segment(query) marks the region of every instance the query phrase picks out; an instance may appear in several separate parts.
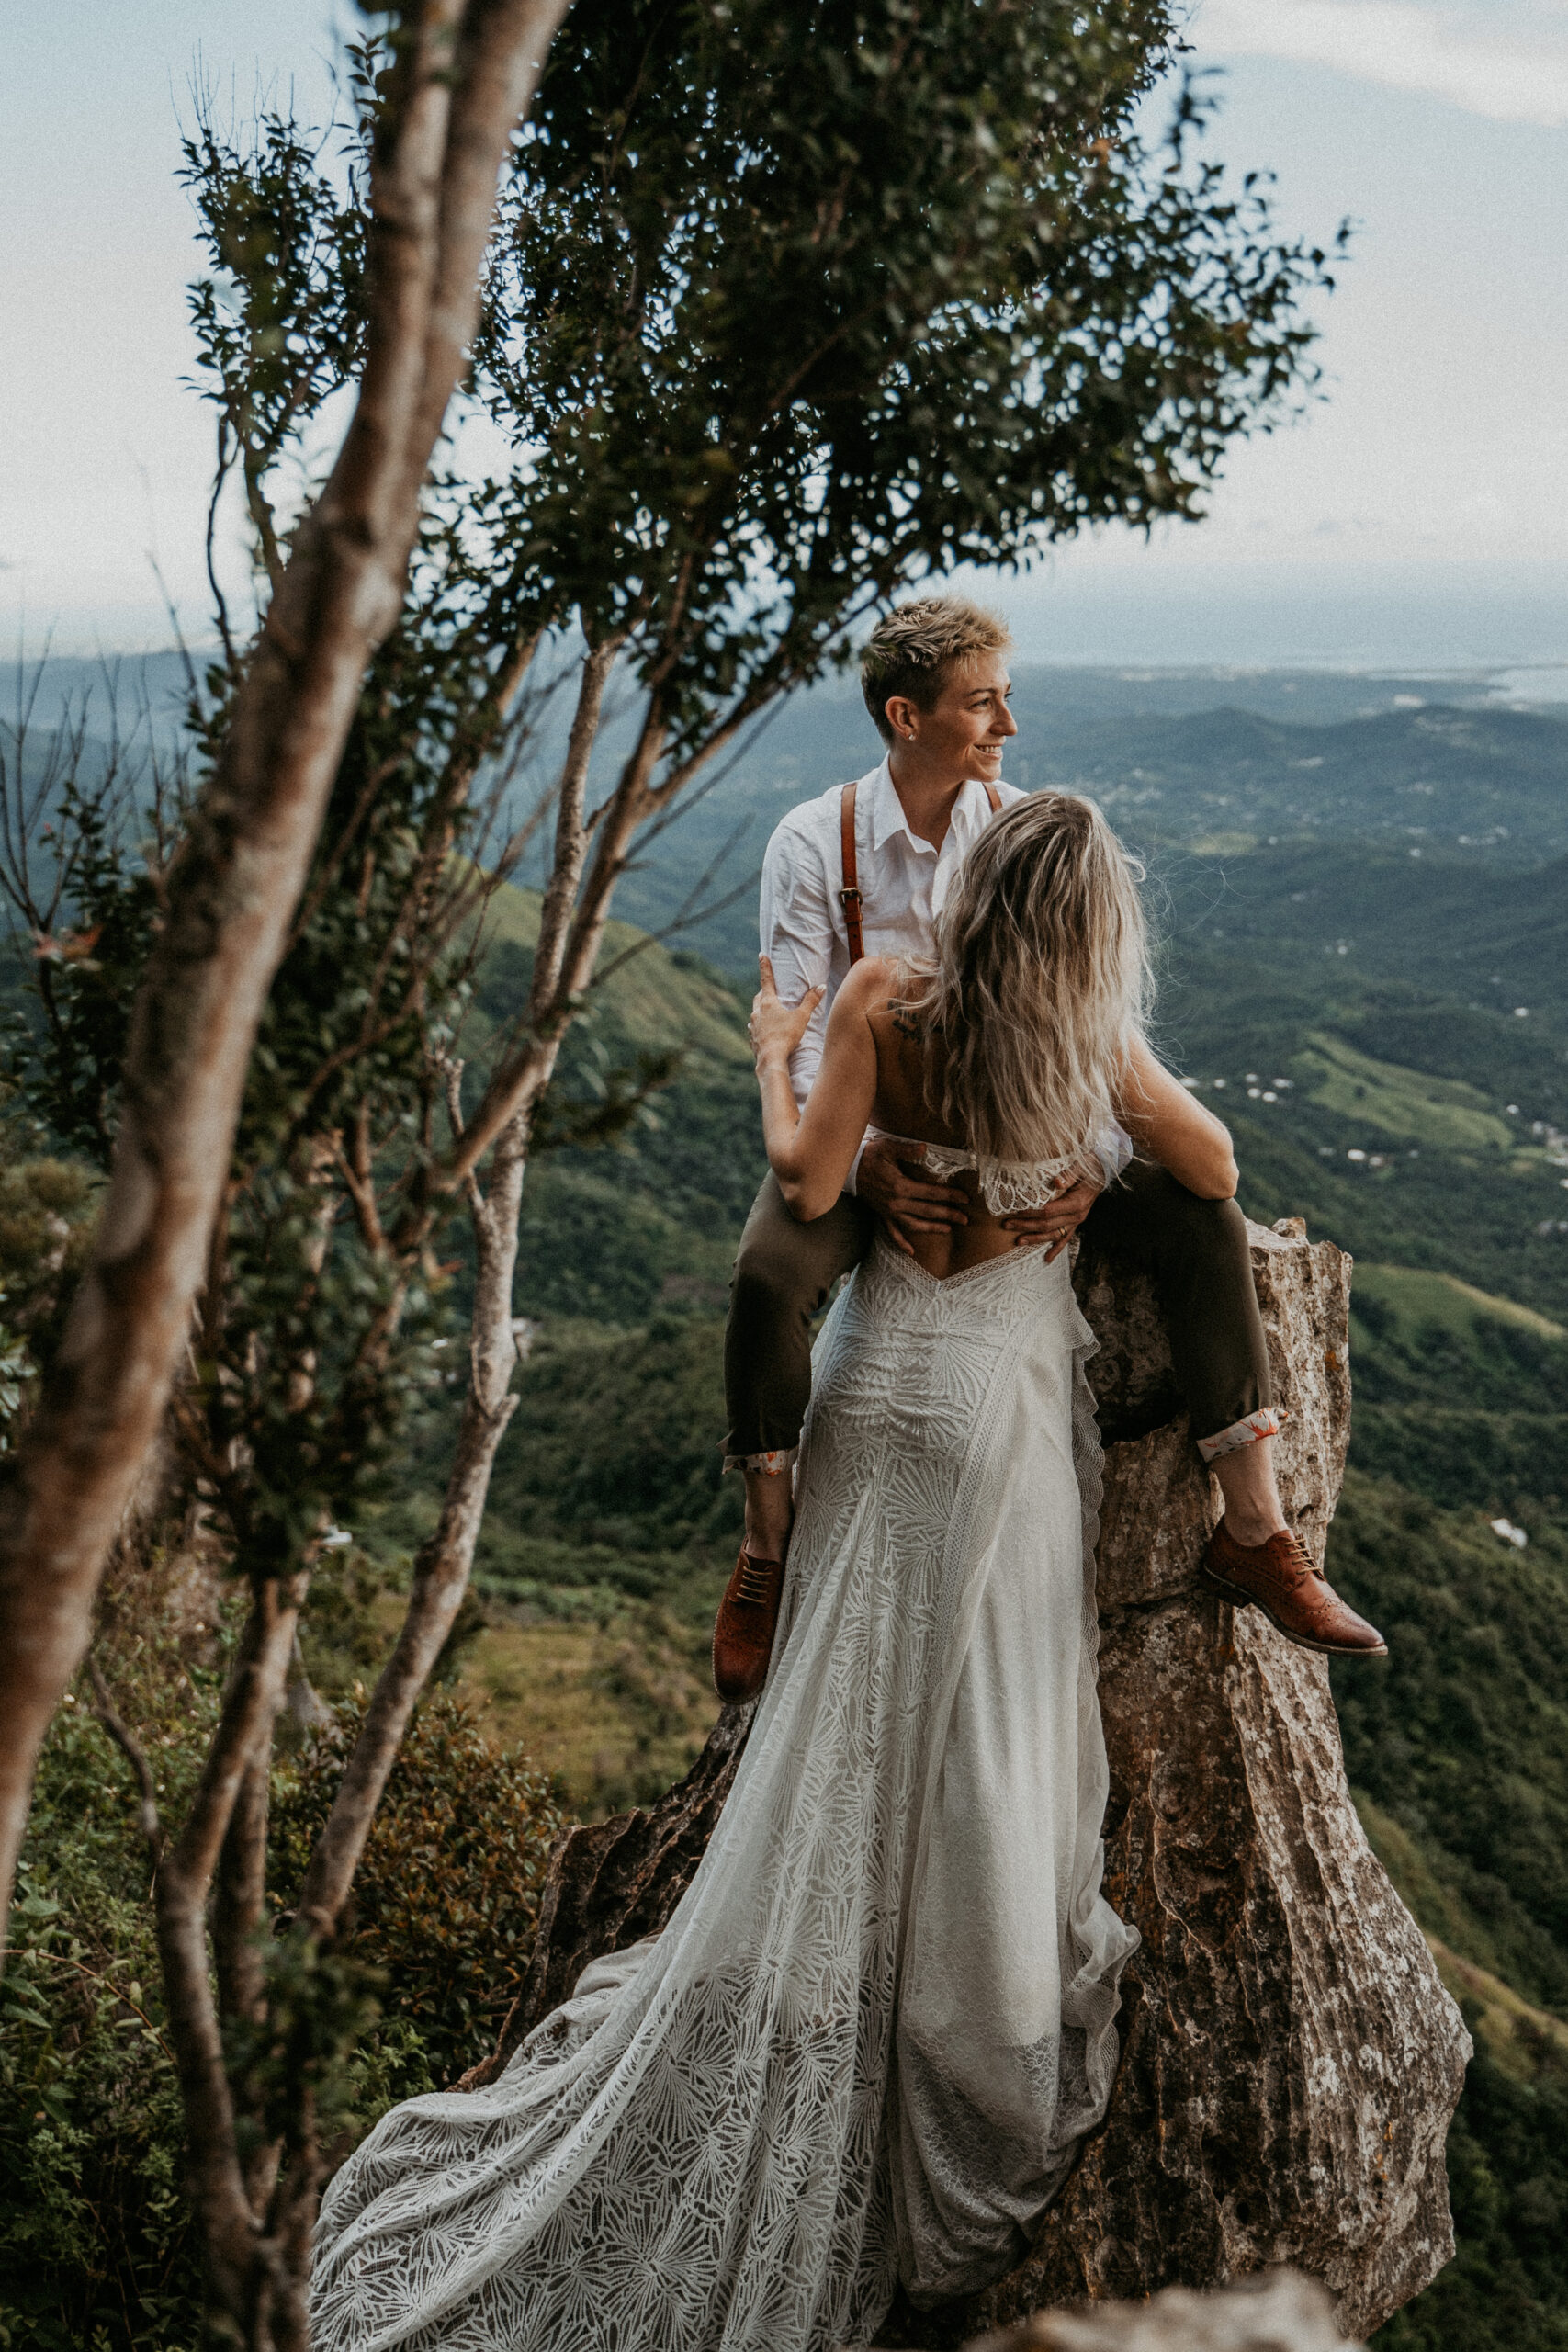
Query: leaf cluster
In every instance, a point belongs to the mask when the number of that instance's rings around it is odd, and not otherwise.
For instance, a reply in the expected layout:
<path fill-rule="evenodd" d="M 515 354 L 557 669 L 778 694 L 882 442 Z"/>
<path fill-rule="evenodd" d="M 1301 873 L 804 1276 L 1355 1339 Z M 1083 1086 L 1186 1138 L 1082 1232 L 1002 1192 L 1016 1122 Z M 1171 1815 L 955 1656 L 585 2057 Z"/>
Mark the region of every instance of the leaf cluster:
<path fill-rule="evenodd" d="M 246 138 L 219 126 L 209 91 L 198 91 L 195 124 L 182 140 L 181 182 L 191 193 L 210 268 L 189 288 L 188 307 L 199 357 L 197 388 L 217 411 L 217 443 L 209 529 L 209 571 L 216 509 L 231 472 L 238 465 L 258 561 L 274 585 L 283 564 L 283 540 L 271 479 L 282 458 L 332 395 L 356 376 L 364 350 L 367 209 L 363 147 L 356 139 L 350 145 L 346 173 L 319 168 L 333 134 L 305 134 L 289 115 L 265 108 Z M 213 587 L 227 652 L 234 655 L 226 608 L 214 576 Z"/>
<path fill-rule="evenodd" d="M 1166 153 L 1149 155 L 1130 123 L 1134 104 L 1171 58 L 1173 20 L 1163 0 L 1108 0 L 1089 10 L 1043 0 L 977 9 L 966 0 L 824 0 L 783 11 L 741 0 L 619 6 L 581 0 L 554 47 L 505 203 L 475 371 L 477 392 L 515 443 L 527 490 L 505 537 L 544 617 L 577 611 L 590 640 L 634 633 L 639 671 L 689 745 L 718 706 L 750 706 L 815 668 L 852 612 L 926 571 L 1001 560 L 1096 520 L 1190 513 L 1229 442 L 1304 380 L 1310 335 L 1299 298 L 1323 280 L 1325 254 L 1275 241 L 1260 182 L 1232 193 L 1215 165 L 1190 157 L 1201 107 L 1184 96 Z"/>
<path fill-rule="evenodd" d="M 354 1920 L 340 1952 L 395 1993 L 395 2016 L 417 2033 L 437 2079 L 452 2078 L 487 2052 L 527 1971 L 549 1850 L 565 1824 L 554 1785 L 519 1756 L 494 1749 L 459 1702 L 442 1692 L 424 1704 L 400 1753 L 355 1881 Z M 285 1905 L 301 1877 L 363 1714 L 362 1701 L 344 1704 L 333 1730 L 318 1735 L 276 1775 L 272 1822 L 273 1875 Z"/>
<path fill-rule="evenodd" d="M 14 1914 L 14 1942 L 0 1991 L 0 2325 L 17 2352 L 66 2352 L 112 2346 L 134 2352 L 194 2347 L 200 2335 L 200 2299 L 192 2229 L 181 2193 L 182 2117 L 175 2070 L 164 2034 L 156 1947 L 143 1859 L 119 1789 L 116 1761 L 96 1723 L 67 1706 L 46 1748 Z M 198 1708 L 189 1742 L 206 1731 L 207 1711 Z"/>
<path fill-rule="evenodd" d="M 267 1005 L 243 1103 L 224 1220 L 214 1249 L 195 1352 L 195 1374 L 175 1403 L 177 1509 L 197 1493 L 226 1518 L 241 1567 L 274 1574 L 348 1509 L 384 1457 L 409 1403 L 434 1375 L 428 1344 L 446 1329 L 445 1280 L 429 1249 L 398 1253 L 381 1209 L 434 1137 L 444 1090 L 439 1057 L 466 1006 L 473 928 L 450 853 L 456 828 L 437 758 L 403 757 L 366 793 L 363 763 L 376 754 L 364 729 L 338 781 L 308 891 Z M 43 1212 L 34 1258 L 54 1238 L 62 1262 L 86 1204 L 84 1165 L 106 1170 L 112 1152 L 130 1008 L 158 924 L 163 854 L 143 840 L 156 815 L 118 773 L 94 779 L 78 764 L 53 793 L 45 849 L 59 899 L 34 902 L 35 929 L 51 951 L 27 957 L 33 1013 L 14 1031 L 9 1062 L 21 1109 L 73 1158 L 0 1171 L 0 1253 L 19 1262 Z M 28 1319 L 46 1367 L 57 1317 L 40 1309 Z M 220 706 L 203 701 L 195 715 L 209 733 L 220 727 Z"/>
<path fill-rule="evenodd" d="M 197 2252 L 182 2192 L 182 2117 L 175 2067 L 168 2044 L 144 1853 L 124 1795 L 124 1765 L 98 1724 L 79 1706 L 64 1707 L 45 1749 L 0 2002 L 0 2326 L 14 2352 L 190 2352 L 202 2336 Z M 418 1716 L 368 1854 L 355 1927 L 346 1950 L 322 1967 L 287 1932 L 268 1951 L 266 2026 L 231 2034 L 234 2068 L 273 2094 L 267 2118 L 288 2132 L 307 2082 L 332 2140 L 351 2144 L 393 2100 L 438 2086 L 484 2052 L 527 1963 L 547 1853 L 562 1820 L 548 1783 L 519 1757 L 492 1750 L 455 1700 L 438 1693 Z M 198 1774 L 218 1695 L 215 1676 L 163 1663 L 143 1651 L 118 1660 L 117 1677 L 132 1681 L 161 1786 L 175 1796 Z M 309 1743 L 274 1772 L 274 1865 L 280 1889 L 294 1887 L 342 1768 L 342 1736 Z"/>

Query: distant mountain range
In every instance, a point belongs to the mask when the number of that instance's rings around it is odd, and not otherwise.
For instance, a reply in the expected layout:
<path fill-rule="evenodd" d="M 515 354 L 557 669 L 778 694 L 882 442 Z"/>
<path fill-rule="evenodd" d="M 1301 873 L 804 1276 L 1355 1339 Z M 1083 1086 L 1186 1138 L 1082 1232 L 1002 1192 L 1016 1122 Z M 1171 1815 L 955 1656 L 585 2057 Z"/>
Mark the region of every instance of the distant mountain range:
<path fill-rule="evenodd" d="M 1022 743 L 1014 768 L 1019 783 L 1081 788 L 1099 799 L 1122 830 L 1183 838 L 1284 835 L 1325 831 L 1399 845 L 1415 855 L 1438 848 L 1488 854 L 1495 863 L 1514 864 L 1568 853 L 1568 720 L 1543 713 L 1433 705 L 1319 725 L 1284 725 L 1233 706 L 1188 716 L 1104 720 L 1035 750 Z"/>
<path fill-rule="evenodd" d="M 1499 957 L 1536 996 L 1563 989 L 1565 874 L 1546 869 L 1568 854 L 1568 716 L 1472 704 L 1428 703 L 1301 725 L 1234 705 L 1184 712 L 1069 718 L 1055 703 L 1055 673 L 1024 672 L 1014 695 L 1021 736 L 1008 750 L 1005 773 L 1026 789 L 1052 786 L 1090 793 L 1171 890 L 1182 923 L 1198 921 L 1206 901 L 1234 900 L 1254 929 L 1280 897 L 1280 937 L 1332 947 L 1348 934 L 1355 951 L 1394 969 L 1407 956 L 1453 953 L 1461 984 L 1489 986 Z M 697 877 L 715 868 L 706 899 L 740 893 L 726 909 L 682 932 L 681 939 L 723 968 L 749 978 L 756 956 L 755 903 L 748 884 L 776 820 L 794 803 L 873 764 L 881 750 L 857 699 L 817 694 L 787 706 L 750 754 L 661 835 L 621 886 L 616 908 L 628 920 L 659 931 L 684 909 Z M 1277 679 L 1268 684 L 1274 702 L 1295 681 Z M 1365 681 L 1337 682 L 1364 693 Z"/>

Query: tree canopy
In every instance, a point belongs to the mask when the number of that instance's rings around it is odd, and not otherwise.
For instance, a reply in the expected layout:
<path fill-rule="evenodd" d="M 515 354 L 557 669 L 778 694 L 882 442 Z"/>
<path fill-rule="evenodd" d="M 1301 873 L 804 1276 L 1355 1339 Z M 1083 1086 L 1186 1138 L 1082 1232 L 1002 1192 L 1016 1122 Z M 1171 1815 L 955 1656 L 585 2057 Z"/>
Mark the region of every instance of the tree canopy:
<path fill-rule="evenodd" d="M 531 611 L 554 622 L 576 611 L 590 639 L 629 630 L 643 680 L 668 706 L 677 752 L 729 697 L 750 704 L 815 667 L 849 615 L 934 568 L 1008 560 L 1091 522 L 1191 514 L 1235 435 L 1273 416 L 1311 373 L 1300 297 L 1323 277 L 1325 254 L 1276 241 L 1259 180 L 1231 192 L 1219 166 L 1194 157 L 1201 110 L 1184 90 L 1162 148 L 1143 144 L 1139 107 L 1173 54 L 1172 12 L 1158 0 L 1114 0 L 1089 10 L 1051 0 L 826 0 L 784 11 L 749 0 L 652 0 L 628 7 L 580 0 L 558 41 L 504 199 L 476 368 L 476 391 L 518 451 L 513 488 L 480 508 Z"/>

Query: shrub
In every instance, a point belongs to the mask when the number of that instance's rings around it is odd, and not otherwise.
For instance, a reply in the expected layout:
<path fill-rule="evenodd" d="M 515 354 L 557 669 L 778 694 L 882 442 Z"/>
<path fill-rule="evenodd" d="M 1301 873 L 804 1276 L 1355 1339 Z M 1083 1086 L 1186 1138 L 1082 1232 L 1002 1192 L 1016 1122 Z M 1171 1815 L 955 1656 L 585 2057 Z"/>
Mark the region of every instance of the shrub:
<path fill-rule="evenodd" d="M 198 2252 L 182 2193 L 182 2121 L 175 2063 L 166 2041 L 146 1860 L 122 1759 L 95 1720 L 68 1702 L 44 1749 L 13 1922 L 16 1939 L 0 1992 L 0 2346 L 6 2352 L 192 2352 L 203 2336 Z M 459 1703 L 442 1693 L 428 1701 L 412 1728 L 368 1845 L 348 1951 L 367 2022 L 333 2100 L 347 2151 L 389 2105 L 446 2083 L 486 2049 L 527 1967 L 548 1849 L 562 1821 L 551 1786 L 517 1757 L 491 1750 Z M 316 1828 L 324 1818 L 361 1711 L 357 1702 L 274 1774 L 277 1883 L 296 1888 Z M 175 1797 L 201 1766 L 219 1677 L 192 1670 L 166 1709 L 139 1682 L 151 1716 L 141 1725 L 161 1784 Z"/>
<path fill-rule="evenodd" d="M 94 1720 L 63 1708 L 44 1751 L 22 1870 L 0 2012 L 0 2342 L 10 2351 L 184 2352 L 199 2339 L 199 2293 L 194 2242 L 181 2194 L 181 2114 L 175 2064 L 164 2037 L 146 1862 L 117 1753 Z M 205 1722 L 193 1724 L 189 1746 L 197 1756 Z"/>
<path fill-rule="evenodd" d="M 1458 2249 L 1456 2258 L 1424 2293 L 1394 2317 L 1372 2340 L 1380 2352 L 1564 2352 L 1568 2345 L 1568 2075 L 1551 2049 L 1536 2050 L 1535 2080 L 1522 2083 L 1495 2062 L 1478 2036 L 1464 2091 L 1448 2139 L 1447 2158 Z M 1467 2019 L 1474 2029 L 1479 2018 L 1466 2003 Z"/>
<path fill-rule="evenodd" d="M 436 2081 L 451 2079 L 487 2052 L 527 1972 L 549 1850 L 564 1822 L 554 1784 L 516 1755 L 492 1749 L 460 1701 L 442 1692 L 426 1701 L 403 1743 L 355 1883 L 353 1924 L 344 1951 L 382 1981 L 385 2015 L 418 2036 Z M 364 1711 L 358 1695 L 275 1777 L 272 1881 L 290 1895 L 298 1890 L 314 1838 L 325 1818 Z"/>

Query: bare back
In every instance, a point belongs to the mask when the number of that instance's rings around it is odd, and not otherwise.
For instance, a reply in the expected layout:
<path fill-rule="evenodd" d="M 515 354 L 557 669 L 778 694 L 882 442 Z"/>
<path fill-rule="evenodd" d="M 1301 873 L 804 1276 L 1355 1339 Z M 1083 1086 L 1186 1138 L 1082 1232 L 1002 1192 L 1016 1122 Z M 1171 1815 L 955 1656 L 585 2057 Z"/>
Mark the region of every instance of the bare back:
<path fill-rule="evenodd" d="M 866 1017 L 875 1046 L 877 1071 L 873 1123 L 890 1135 L 964 1149 L 967 1139 L 942 1127 L 928 1096 L 928 1076 L 940 1077 L 940 1046 L 927 1038 L 900 994 L 900 976 L 897 966 L 889 966 L 889 989 L 880 990 Z M 918 1263 L 940 1280 L 1021 1246 L 1043 1246 L 1038 1240 L 1009 1231 L 986 1204 L 976 1172 L 964 1170 L 942 1180 L 969 1195 L 968 1223 L 945 1233 L 914 1233 L 908 1238 Z"/>

